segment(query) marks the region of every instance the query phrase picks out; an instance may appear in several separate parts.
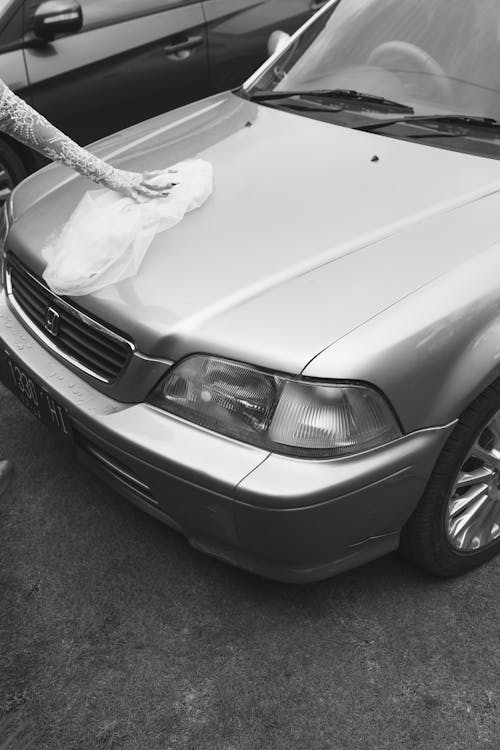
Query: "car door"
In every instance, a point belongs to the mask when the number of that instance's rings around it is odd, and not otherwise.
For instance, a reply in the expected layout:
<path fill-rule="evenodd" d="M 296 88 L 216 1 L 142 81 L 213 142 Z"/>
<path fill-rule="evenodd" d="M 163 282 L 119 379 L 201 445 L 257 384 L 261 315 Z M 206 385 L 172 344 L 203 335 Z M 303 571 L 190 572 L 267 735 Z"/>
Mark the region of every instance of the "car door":
<path fill-rule="evenodd" d="M 53 41 L 41 44 L 33 37 L 34 13 L 43 11 L 41 0 L 25 0 L 26 65 L 34 106 L 80 143 L 88 143 L 108 134 L 208 94 L 209 83 L 207 43 L 205 21 L 201 3 L 189 0 L 79 0 L 83 16 L 83 26 L 78 32 L 57 37 Z M 69 0 L 74 8 L 76 0 Z"/>
<path fill-rule="evenodd" d="M 19 95 L 26 96 L 26 89 L 28 82 L 24 61 L 23 48 L 22 0 L 0 0 L 0 76 L 5 83 Z"/>
<path fill-rule="evenodd" d="M 325 4 L 326 0 L 204 0 L 203 5 L 207 22 L 210 59 L 211 88 L 214 92 L 224 90 L 241 84 L 268 57 L 267 44 L 270 34 L 275 30 L 281 30 L 292 34 L 301 25 L 317 10 Z"/>
<path fill-rule="evenodd" d="M 0 0 L 0 76 L 4 82 L 20 96 L 29 100 L 28 82 L 24 63 L 23 46 L 22 0 Z M 6 200 L 13 186 L 25 176 L 27 172 L 25 164 L 21 156 L 26 156 L 26 151 L 15 141 L 0 132 L 0 206 Z"/>

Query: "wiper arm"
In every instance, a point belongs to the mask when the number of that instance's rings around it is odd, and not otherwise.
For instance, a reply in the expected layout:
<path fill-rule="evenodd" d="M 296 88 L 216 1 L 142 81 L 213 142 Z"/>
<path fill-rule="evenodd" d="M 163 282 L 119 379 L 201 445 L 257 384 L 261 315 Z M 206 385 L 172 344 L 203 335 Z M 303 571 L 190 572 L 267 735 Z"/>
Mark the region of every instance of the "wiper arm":
<path fill-rule="evenodd" d="M 353 129 L 371 132 L 397 124 L 412 123 L 426 125 L 440 124 L 440 123 L 458 126 L 486 128 L 491 129 L 496 129 L 500 128 L 500 121 L 493 118 L 464 115 L 451 115 L 417 115 L 413 116 L 392 118 L 369 123 L 358 126 L 353 126 Z M 447 135 L 459 135 L 463 134 L 463 129 L 457 132 L 447 133 Z"/>
<path fill-rule="evenodd" d="M 330 104 L 318 102 L 310 102 L 299 99 L 284 102 L 284 106 L 288 109 L 310 112 L 342 112 L 346 107 L 342 104 Z"/>
<path fill-rule="evenodd" d="M 280 100 L 291 99 L 288 101 L 284 102 L 284 106 L 288 109 L 311 112 L 339 112 L 345 109 L 344 103 L 333 104 L 319 101 L 312 101 L 300 98 L 297 92 L 267 92 L 271 96 L 260 96 L 260 91 L 258 97 L 248 96 L 245 92 L 237 91 L 234 93 L 240 93 L 243 97 L 256 102 L 276 99 Z"/>
<path fill-rule="evenodd" d="M 248 96 L 250 100 L 255 102 L 280 99 L 294 97 L 307 97 L 336 100 L 348 100 L 357 101 L 363 104 L 372 104 L 382 106 L 403 112 L 413 114 L 414 110 L 411 106 L 379 96 L 364 93 L 349 89 L 315 89 L 311 90 L 264 90 L 256 91 Z"/>

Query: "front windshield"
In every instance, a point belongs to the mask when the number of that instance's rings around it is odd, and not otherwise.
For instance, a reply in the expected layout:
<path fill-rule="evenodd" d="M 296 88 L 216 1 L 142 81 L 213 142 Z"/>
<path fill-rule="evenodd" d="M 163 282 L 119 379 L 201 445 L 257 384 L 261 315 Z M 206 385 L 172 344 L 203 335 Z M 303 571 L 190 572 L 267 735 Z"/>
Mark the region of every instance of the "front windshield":
<path fill-rule="evenodd" d="M 313 23 L 253 84 L 250 91 L 273 90 L 349 89 L 383 97 L 412 106 L 416 114 L 463 114 L 500 119 L 500 0 L 339 0 L 318 16 Z"/>

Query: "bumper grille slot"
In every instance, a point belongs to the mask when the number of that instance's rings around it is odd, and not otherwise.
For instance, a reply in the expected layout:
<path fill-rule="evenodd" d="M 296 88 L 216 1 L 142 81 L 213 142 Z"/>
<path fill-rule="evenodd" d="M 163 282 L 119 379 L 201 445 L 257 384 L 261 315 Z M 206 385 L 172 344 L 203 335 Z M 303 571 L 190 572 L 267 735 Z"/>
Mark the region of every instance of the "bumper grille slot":
<path fill-rule="evenodd" d="M 134 348 L 132 343 L 119 334 L 107 328 L 53 293 L 46 285 L 23 266 L 10 252 L 6 260 L 6 285 L 11 304 L 34 335 L 74 367 L 106 383 L 110 383 L 117 379 L 126 366 Z M 46 325 L 47 312 L 49 307 L 55 311 L 57 320 L 55 331 L 51 332 Z"/>
<path fill-rule="evenodd" d="M 103 476 L 119 482 L 122 487 L 130 491 L 141 499 L 155 506 L 159 506 L 157 502 L 154 498 L 148 485 L 142 481 L 132 472 L 130 468 L 125 466 L 104 450 L 78 432 L 75 436 L 76 443 L 81 452 L 89 459 L 89 466 L 98 470 Z"/>

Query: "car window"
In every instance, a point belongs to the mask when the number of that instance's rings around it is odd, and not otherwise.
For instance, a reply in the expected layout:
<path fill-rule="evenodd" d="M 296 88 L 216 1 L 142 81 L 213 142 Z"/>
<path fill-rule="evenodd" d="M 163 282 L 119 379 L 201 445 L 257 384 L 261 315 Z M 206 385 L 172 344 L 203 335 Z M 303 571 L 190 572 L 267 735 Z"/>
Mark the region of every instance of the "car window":
<path fill-rule="evenodd" d="M 22 42 L 22 3 L 18 0 L 0 0 L 0 51 L 4 51 L 7 49 L 12 49 L 15 45 L 19 46 Z"/>
<path fill-rule="evenodd" d="M 139 2 L 136 0 L 80 0 L 83 13 L 85 26 L 90 27 L 105 25 L 164 11 L 176 7 L 198 3 L 200 0 L 142 0 Z"/>

